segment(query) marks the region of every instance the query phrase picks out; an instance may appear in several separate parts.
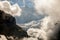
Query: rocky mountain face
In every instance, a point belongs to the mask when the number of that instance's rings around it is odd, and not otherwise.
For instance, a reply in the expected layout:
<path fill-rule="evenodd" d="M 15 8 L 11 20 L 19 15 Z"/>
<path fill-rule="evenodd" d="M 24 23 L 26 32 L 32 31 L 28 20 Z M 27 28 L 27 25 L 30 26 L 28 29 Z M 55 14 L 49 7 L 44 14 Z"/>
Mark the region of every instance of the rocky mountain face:
<path fill-rule="evenodd" d="M 16 21 L 14 17 L 9 14 L 5 13 L 4 11 L 0 10 L 0 35 L 5 35 L 7 39 L 11 39 L 8 37 L 12 36 L 14 38 L 18 38 L 16 39 L 21 38 L 28 37 L 27 32 L 22 29 L 22 28 L 17 25 L 16 26 Z"/>

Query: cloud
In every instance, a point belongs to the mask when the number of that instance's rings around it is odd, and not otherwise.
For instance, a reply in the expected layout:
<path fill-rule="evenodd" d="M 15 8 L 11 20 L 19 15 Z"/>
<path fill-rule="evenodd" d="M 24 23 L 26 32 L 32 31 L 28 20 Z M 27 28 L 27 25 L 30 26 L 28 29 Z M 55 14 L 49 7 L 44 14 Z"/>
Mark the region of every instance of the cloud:
<path fill-rule="evenodd" d="M 10 14 L 14 16 L 20 16 L 21 15 L 21 11 L 22 11 L 18 4 L 17 3 L 13 5 L 9 4 L 11 3 L 7 1 L 0 1 L 0 10 L 6 11 L 5 12 Z"/>

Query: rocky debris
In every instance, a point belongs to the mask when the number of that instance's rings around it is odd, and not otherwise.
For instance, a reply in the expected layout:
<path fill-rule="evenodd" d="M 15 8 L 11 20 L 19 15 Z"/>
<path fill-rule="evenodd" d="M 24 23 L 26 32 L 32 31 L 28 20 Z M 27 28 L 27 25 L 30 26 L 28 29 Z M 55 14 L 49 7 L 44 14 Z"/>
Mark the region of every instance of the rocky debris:
<path fill-rule="evenodd" d="M 5 13 L 4 11 L 0 10 L 0 33 L 1 35 L 5 35 L 7 38 L 10 36 L 12 36 L 14 38 L 18 37 L 19 38 L 28 37 L 27 32 L 22 29 L 22 28 L 17 25 L 16 26 L 16 21 L 14 17 L 9 14 Z M 8 37 L 7 37 L 7 36 L 8 36 Z"/>

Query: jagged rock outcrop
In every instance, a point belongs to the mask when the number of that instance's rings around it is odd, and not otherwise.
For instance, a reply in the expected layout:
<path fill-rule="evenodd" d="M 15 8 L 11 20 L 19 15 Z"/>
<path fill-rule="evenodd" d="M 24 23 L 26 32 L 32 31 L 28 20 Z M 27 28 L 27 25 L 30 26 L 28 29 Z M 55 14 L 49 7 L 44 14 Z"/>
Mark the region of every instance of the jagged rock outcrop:
<path fill-rule="evenodd" d="M 20 38 L 27 37 L 28 37 L 27 32 L 22 29 L 22 28 L 17 25 L 16 26 L 16 21 L 14 17 L 9 14 L 5 13 L 4 11 L 0 10 L 0 33 L 1 35 L 5 35 L 6 37 L 9 36 L 7 37 L 11 36 L 15 38 L 16 37 Z"/>

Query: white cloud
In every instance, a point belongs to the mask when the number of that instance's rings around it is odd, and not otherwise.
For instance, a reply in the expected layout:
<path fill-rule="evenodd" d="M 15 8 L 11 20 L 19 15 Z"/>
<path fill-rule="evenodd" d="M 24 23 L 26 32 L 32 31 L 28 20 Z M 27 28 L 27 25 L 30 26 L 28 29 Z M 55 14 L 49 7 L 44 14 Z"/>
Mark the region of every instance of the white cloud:
<path fill-rule="evenodd" d="M 21 15 L 21 11 L 22 11 L 18 4 L 17 3 L 13 5 L 9 4 L 11 3 L 7 1 L 0 1 L 0 10 L 4 10 L 3 11 L 10 14 L 14 16 L 20 16 Z"/>

